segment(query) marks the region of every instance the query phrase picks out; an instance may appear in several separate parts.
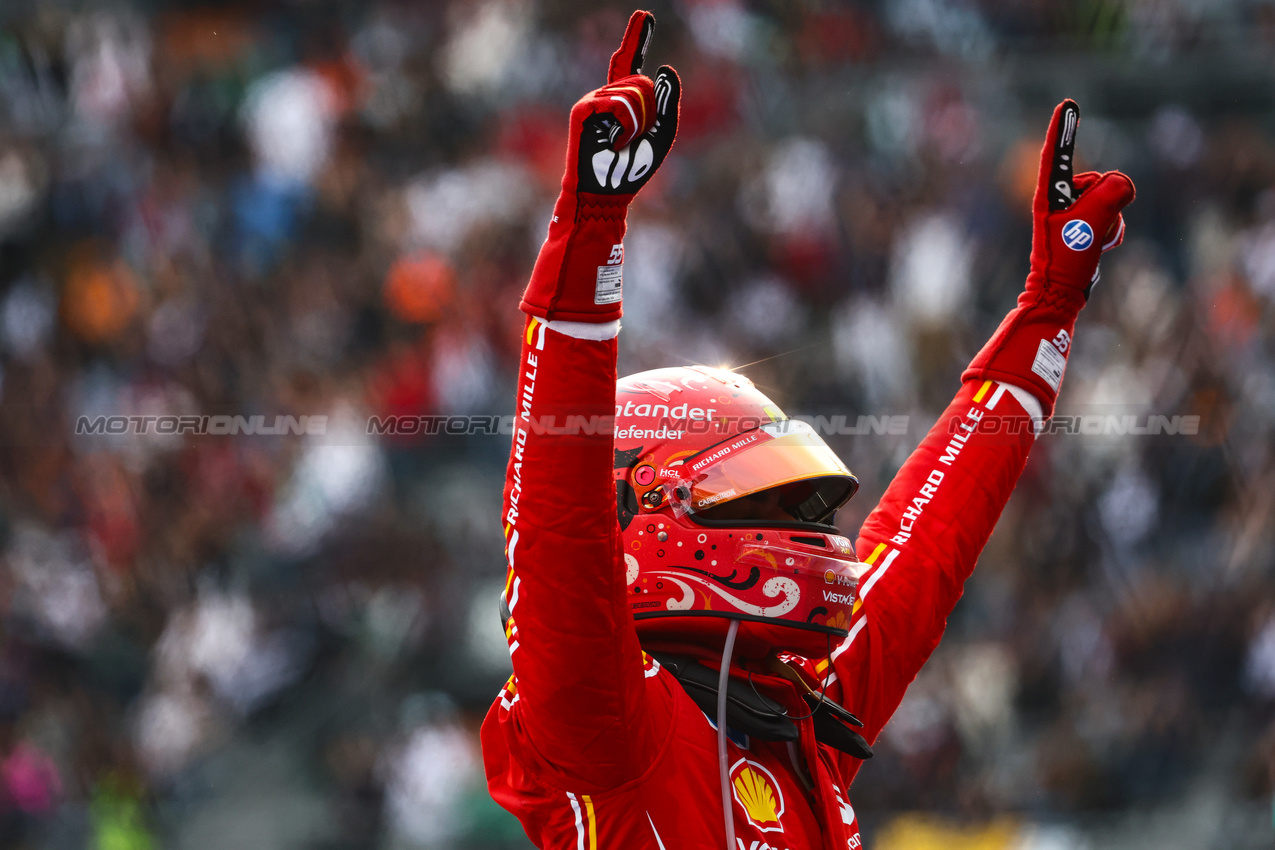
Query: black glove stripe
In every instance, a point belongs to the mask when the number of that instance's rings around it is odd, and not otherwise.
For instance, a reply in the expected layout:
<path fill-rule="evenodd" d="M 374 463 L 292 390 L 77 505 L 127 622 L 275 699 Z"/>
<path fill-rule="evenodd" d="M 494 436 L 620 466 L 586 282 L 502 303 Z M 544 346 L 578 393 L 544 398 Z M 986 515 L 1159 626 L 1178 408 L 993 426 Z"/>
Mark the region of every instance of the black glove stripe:
<path fill-rule="evenodd" d="M 629 73 L 631 75 L 640 73 L 644 63 L 646 54 L 649 47 L 655 24 L 654 16 L 647 14 L 643 23 L 643 29 L 640 38 L 640 47 L 635 53 L 633 62 Z"/>
<path fill-rule="evenodd" d="M 1064 104 L 1052 163 L 1049 190 L 1049 207 L 1051 211 L 1065 210 L 1075 202 L 1076 196 L 1074 181 L 1074 151 L 1079 118 L 1079 108 L 1075 102 L 1068 100 Z"/>

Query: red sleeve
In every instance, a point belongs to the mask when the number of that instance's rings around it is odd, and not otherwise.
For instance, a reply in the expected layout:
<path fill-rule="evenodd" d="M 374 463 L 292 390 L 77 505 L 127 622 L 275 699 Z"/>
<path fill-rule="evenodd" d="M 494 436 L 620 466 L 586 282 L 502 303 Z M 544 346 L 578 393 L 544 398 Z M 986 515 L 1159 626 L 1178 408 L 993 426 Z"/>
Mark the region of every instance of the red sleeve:
<path fill-rule="evenodd" d="M 862 581 L 849 636 L 833 653 L 830 694 L 865 722 L 864 737 L 873 742 L 900 703 L 906 690 L 941 639 L 949 616 L 1023 469 L 1035 434 L 1032 420 L 1004 383 L 978 380 L 966 382 L 917 449 L 912 453 L 864 524 L 856 545 L 859 558 L 871 566 Z M 862 762 L 845 755 L 844 771 L 849 782 Z M 821 675 L 826 669 L 826 662 L 815 667 Z"/>
<path fill-rule="evenodd" d="M 643 658 L 625 596 L 626 584 L 619 542 L 613 476 L 613 422 L 616 379 L 617 339 L 581 339 L 558 332 L 541 320 L 530 317 L 523 343 L 511 450 L 504 493 L 503 514 L 508 568 L 505 596 L 511 616 L 505 625 L 515 674 L 502 698 L 511 748 L 521 748 L 520 759 L 553 772 L 560 782 L 582 791 L 608 789 L 640 774 L 657 748 L 646 701 Z"/>

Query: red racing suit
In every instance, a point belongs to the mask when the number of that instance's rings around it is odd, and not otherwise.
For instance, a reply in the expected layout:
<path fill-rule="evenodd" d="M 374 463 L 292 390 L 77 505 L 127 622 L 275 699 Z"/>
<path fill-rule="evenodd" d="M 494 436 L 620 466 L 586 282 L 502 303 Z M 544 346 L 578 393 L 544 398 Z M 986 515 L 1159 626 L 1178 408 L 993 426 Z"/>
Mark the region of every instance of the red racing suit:
<path fill-rule="evenodd" d="M 513 443 L 504 494 L 510 617 L 506 627 L 514 672 L 483 722 L 482 745 L 489 790 L 498 803 L 516 815 L 537 847 L 567 850 L 721 848 L 725 842 L 715 727 L 671 674 L 641 650 L 629 607 L 615 503 L 610 433 L 555 435 L 528 427 L 542 415 L 608 416 L 614 409 L 618 323 L 589 326 L 529 319 L 523 345 Z M 868 565 L 846 639 L 832 652 L 829 695 L 864 721 L 867 741 L 874 741 L 944 633 L 946 621 L 1026 462 L 1035 435 L 1027 409 L 1039 417 L 1037 402 L 1020 388 L 981 379 L 968 381 L 907 461 L 861 529 L 856 552 Z M 743 739 L 728 742 L 732 785 L 745 791 L 732 802 L 738 850 L 795 850 L 861 847 L 858 824 L 847 793 L 862 762 L 816 741 L 808 718 L 795 745 Z M 752 682 L 798 717 L 809 712 L 790 682 L 754 673 Z M 822 676 L 829 662 L 806 666 Z"/>

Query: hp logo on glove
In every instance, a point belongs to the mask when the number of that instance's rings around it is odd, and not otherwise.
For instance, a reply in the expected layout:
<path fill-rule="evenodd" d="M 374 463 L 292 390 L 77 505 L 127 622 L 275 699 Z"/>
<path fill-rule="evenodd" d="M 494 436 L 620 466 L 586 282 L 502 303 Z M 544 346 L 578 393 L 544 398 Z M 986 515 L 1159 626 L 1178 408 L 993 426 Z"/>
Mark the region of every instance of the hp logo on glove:
<path fill-rule="evenodd" d="M 1066 246 L 1070 249 L 1076 251 L 1082 251 L 1089 247 L 1094 241 L 1094 234 L 1090 225 L 1082 220 L 1077 219 L 1067 222 L 1062 231 L 1062 237 Z"/>

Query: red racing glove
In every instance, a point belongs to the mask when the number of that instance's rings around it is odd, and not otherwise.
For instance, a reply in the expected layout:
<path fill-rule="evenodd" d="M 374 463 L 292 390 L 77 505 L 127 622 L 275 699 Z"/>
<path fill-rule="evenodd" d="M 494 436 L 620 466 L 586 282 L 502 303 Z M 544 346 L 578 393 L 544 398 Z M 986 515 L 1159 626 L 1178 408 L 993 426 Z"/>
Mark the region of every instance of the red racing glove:
<path fill-rule="evenodd" d="M 628 205 L 659 167 L 671 148 L 676 134 L 680 96 L 680 80 L 673 68 L 662 66 L 654 79 L 639 74 L 655 23 L 652 13 L 636 10 L 630 19 L 620 47 L 611 57 L 607 84 L 581 98 L 571 110 L 566 172 L 548 232 L 521 303 L 521 310 L 538 318 L 601 323 L 618 319 L 622 314 L 623 241 Z"/>
<path fill-rule="evenodd" d="M 962 379 L 996 379 L 1027 388 L 1040 398 L 1046 417 L 1052 414 L 1070 350 L 1075 322 L 1099 276 L 1098 268 L 1101 254 L 1122 243 L 1125 228 L 1121 210 L 1136 197 L 1132 181 L 1120 171 L 1073 174 L 1076 130 L 1079 122 L 1079 107 L 1068 99 L 1055 108 L 1042 154 L 1038 183 L 1033 200 L 1033 235 L 1030 271 L 1018 303 L 962 375 Z"/>

